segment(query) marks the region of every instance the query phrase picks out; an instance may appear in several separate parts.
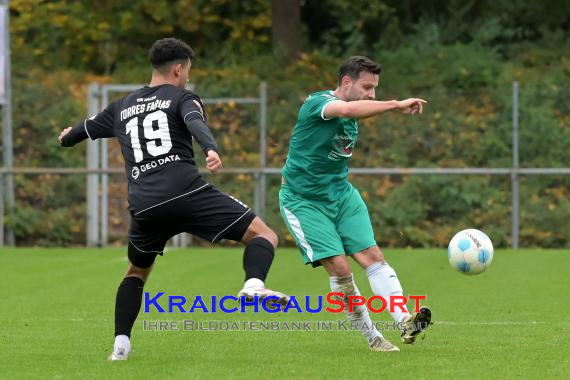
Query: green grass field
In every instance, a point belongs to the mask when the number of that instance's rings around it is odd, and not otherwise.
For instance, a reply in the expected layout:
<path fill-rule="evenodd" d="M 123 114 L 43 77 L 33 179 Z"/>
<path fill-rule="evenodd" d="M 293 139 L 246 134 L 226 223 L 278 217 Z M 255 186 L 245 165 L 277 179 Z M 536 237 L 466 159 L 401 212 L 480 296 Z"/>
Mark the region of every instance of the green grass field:
<path fill-rule="evenodd" d="M 388 331 L 383 334 L 402 349 L 401 353 L 371 353 L 358 332 L 330 331 L 223 331 L 143 331 L 142 321 L 192 320 L 199 321 L 335 321 L 342 317 L 332 313 L 244 314 L 179 314 L 141 313 L 133 331 L 133 352 L 127 362 L 106 361 L 113 344 L 113 314 L 115 293 L 126 266 L 125 250 L 121 249 L 3 249 L 0 254 L 0 288 L 2 292 L 0 312 L 0 379 L 65 378 L 143 379 L 160 378 L 302 379 L 333 378 L 393 378 L 472 379 L 568 378 L 570 371 L 570 321 L 568 317 L 570 294 L 570 252 L 545 250 L 497 251 L 492 266 L 483 275 L 468 277 L 449 268 L 446 250 L 385 250 L 385 255 L 398 273 L 406 294 L 425 294 L 433 312 L 434 325 L 427 331 L 426 338 L 410 346 L 401 345 L 396 332 Z M 236 248 L 170 250 L 157 264 L 145 290 L 152 294 L 183 295 L 190 299 L 197 295 L 235 295 L 242 286 L 241 251 Z M 295 295 L 324 295 L 329 291 L 327 277 L 322 269 L 315 270 L 303 266 L 295 249 L 280 249 L 267 282 L 267 286 Z M 366 297 L 372 294 L 362 270 L 356 270 L 357 285 Z M 387 313 L 372 316 L 375 321 L 391 321 Z"/>

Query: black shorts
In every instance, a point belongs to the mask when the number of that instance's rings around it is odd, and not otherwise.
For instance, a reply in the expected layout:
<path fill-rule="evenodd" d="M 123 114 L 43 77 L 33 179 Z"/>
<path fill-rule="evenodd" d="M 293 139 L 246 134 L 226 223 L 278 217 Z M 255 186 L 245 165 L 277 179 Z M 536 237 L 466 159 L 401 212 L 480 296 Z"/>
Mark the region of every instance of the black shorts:
<path fill-rule="evenodd" d="M 168 240 L 179 233 L 186 232 L 212 242 L 217 242 L 223 239 L 240 241 L 251 223 L 256 216 L 254 212 L 240 201 L 216 189 L 210 183 L 187 194 L 137 212 L 131 212 L 131 223 L 129 231 L 129 241 L 128 252 L 129 260 L 137 267 L 146 268 L 152 265 L 157 255 L 161 255 Z"/>

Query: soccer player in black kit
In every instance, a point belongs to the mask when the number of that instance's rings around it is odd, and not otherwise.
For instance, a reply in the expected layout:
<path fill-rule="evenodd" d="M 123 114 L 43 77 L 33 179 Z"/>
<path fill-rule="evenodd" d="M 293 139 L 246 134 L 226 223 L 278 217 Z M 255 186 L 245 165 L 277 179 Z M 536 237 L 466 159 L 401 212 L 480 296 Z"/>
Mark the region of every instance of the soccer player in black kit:
<path fill-rule="evenodd" d="M 266 289 L 264 283 L 273 259 L 278 240 L 276 234 L 250 209 L 238 200 L 221 192 L 205 181 L 196 167 L 192 141 L 196 140 L 206 155 L 207 169 L 214 173 L 223 166 L 216 143 L 206 123 L 206 117 L 201 100 L 196 94 L 185 89 L 194 53 L 188 45 L 179 39 L 165 38 L 155 42 L 148 53 L 153 69 L 150 84 L 120 99 L 113 101 L 100 113 L 62 131 L 59 137 L 62 146 L 70 147 L 88 138 L 94 139 L 117 137 L 121 147 L 128 183 L 128 200 L 131 217 L 128 245 L 128 270 L 117 291 L 115 311 L 115 345 L 109 360 L 126 360 L 131 350 L 130 335 L 141 305 L 144 285 L 150 273 L 157 255 L 162 255 L 166 242 L 172 237 L 182 232 L 187 232 L 212 242 L 228 239 L 242 242 L 246 245 L 243 260 L 246 280 L 243 289 L 237 294 L 251 301 L 257 295 L 261 299 L 268 296 L 278 297 L 280 303 L 285 304 L 289 297 L 282 293 Z"/>

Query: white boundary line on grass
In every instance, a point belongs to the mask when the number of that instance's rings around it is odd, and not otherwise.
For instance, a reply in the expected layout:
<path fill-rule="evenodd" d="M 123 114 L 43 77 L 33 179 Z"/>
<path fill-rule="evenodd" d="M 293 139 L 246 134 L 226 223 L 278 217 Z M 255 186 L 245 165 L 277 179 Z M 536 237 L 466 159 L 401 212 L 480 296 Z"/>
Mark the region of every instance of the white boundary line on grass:
<path fill-rule="evenodd" d="M 472 322 L 468 321 L 464 322 L 446 321 L 442 321 L 436 320 L 433 325 L 462 325 L 485 326 L 490 326 L 495 325 L 499 326 L 510 325 L 529 325 L 546 324 L 549 322 L 539 321 L 488 321 L 478 322 L 474 321 Z M 549 324 L 566 324 L 563 322 L 555 322 Z"/>

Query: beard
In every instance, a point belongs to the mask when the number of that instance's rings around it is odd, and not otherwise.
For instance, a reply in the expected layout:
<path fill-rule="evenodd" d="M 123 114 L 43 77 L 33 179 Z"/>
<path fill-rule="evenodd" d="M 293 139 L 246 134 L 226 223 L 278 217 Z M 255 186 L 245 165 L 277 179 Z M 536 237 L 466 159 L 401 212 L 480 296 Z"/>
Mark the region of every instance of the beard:
<path fill-rule="evenodd" d="M 354 93 L 350 92 L 349 93 L 346 101 L 351 102 L 349 101 L 367 100 L 376 100 L 366 95 L 362 95 L 360 96 Z"/>

